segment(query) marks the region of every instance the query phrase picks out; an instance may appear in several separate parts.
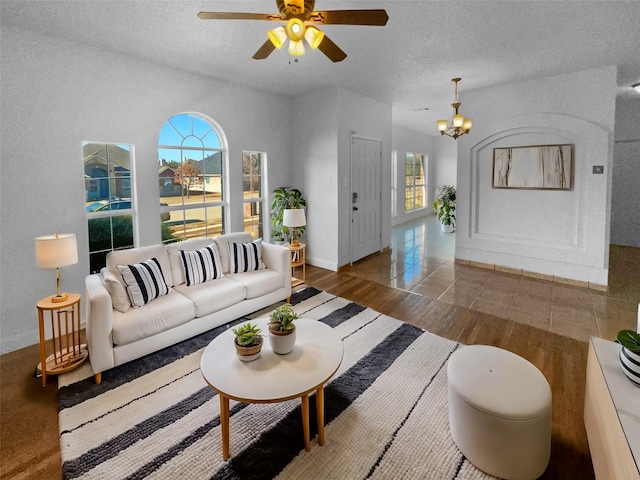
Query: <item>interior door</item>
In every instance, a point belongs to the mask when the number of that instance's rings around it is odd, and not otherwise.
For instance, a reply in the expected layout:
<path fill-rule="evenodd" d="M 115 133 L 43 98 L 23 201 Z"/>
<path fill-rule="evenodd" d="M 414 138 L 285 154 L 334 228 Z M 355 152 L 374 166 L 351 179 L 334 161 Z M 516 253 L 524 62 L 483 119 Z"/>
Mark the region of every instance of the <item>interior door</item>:
<path fill-rule="evenodd" d="M 381 186 L 382 146 L 380 141 L 358 137 L 351 137 L 351 225 L 350 246 L 352 263 L 371 254 L 381 250 Z"/>

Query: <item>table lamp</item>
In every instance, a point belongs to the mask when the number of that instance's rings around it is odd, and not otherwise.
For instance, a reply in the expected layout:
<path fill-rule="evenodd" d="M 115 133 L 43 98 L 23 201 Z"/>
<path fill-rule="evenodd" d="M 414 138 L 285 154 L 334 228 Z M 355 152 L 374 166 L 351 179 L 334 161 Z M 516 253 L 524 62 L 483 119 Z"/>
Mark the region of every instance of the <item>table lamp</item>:
<path fill-rule="evenodd" d="M 295 235 L 295 228 L 298 227 L 305 226 L 306 224 L 305 209 L 285 209 L 283 215 L 283 225 L 287 227 L 291 228 L 292 234 L 292 238 L 291 245 L 295 246 L 300 245 Z"/>
<path fill-rule="evenodd" d="M 60 283 L 59 268 L 65 266 L 74 264 L 78 262 L 77 243 L 76 234 L 56 234 L 49 236 L 35 237 L 36 263 L 37 267 L 44 268 L 56 268 L 57 295 L 52 297 L 51 301 L 55 303 L 66 301 L 69 295 L 60 293 Z"/>

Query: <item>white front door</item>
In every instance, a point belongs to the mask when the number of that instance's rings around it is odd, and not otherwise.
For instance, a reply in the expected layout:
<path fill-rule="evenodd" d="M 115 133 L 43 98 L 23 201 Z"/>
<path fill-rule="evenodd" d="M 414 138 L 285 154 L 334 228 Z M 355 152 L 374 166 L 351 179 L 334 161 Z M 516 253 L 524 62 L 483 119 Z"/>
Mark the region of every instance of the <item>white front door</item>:
<path fill-rule="evenodd" d="M 356 137 L 352 137 L 351 144 L 351 222 L 351 263 L 381 250 L 381 186 L 382 147 L 380 141 Z"/>

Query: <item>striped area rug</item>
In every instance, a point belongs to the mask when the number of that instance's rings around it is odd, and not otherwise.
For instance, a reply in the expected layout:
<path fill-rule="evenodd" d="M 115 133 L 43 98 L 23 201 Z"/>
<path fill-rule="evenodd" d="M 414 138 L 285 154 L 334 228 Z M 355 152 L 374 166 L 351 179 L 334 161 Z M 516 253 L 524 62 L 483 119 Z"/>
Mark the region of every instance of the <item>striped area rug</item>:
<path fill-rule="evenodd" d="M 167 479 L 413 479 L 492 479 L 466 460 L 453 443 L 448 426 L 446 363 L 458 344 L 339 297 L 308 287 L 292 295 L 292 303 L 299 316 L 324 322 L 335 328 L 344 341 L 344 359 L 337 373 L 325 387 L 325 446 L 319 446 L 316 439 L 315 396 L 310 396 L 312 451 L 304 451 L 300 399 L 274 404 L 244 404 L 231 401 L 230 460 L 222 461 L 218 397 L 206 384 L 198 368 L 202 349 L 228 326 L 223 326 L 164 350 L 103 373 L 101 385 L 94 385 L 88 365 L 59 377 L 59 414 L 60 444 L 65 478 L 116 479 L 156 478 Z"/>

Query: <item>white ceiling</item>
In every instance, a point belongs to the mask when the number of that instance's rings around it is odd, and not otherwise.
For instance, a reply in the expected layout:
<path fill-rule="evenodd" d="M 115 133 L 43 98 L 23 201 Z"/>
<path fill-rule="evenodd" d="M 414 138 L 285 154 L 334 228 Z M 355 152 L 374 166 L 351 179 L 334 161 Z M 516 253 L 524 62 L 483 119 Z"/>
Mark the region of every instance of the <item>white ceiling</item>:
<path fill-rule="evenodd" d="M 319 51 L 309 51 L 296 62 L 284 51 L 275 51 L 265 60 L 252 60 L 252 55 L 266 41 L 266 32 L 276 24 L 262 21 L 201 20 L 195 15 L 200 11 L 219 11 L 277 13 L 275 0 L 229 1 L 225 0 L 187 1 L 52 0 L 46 1 L 0 0 L 0 23 L 69 40 L 284 96 L 295 96 L 331 86 L 339 86 L 392 105 L 394 125 L 436 135 L 436 118 L 450 118 L 453 96 L 452 77 L 463 77 L 459 87 L 463 114 L 465 91 L 610 65 L 618 65 L 618 94 L 625 97 L 639 96 L 629 86 L 640 81 L 640 1 L 533 1 L 442 1 L 316 0 L 316 10 L 384 8 L 390 17 L 386 27 L 333 25 L 320 28 L 349 55 L 343 62 L 333 64 Z M 429 107 L 428 112 L 414 113 L 412 109 Z"/>

